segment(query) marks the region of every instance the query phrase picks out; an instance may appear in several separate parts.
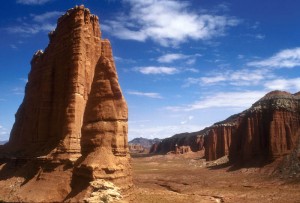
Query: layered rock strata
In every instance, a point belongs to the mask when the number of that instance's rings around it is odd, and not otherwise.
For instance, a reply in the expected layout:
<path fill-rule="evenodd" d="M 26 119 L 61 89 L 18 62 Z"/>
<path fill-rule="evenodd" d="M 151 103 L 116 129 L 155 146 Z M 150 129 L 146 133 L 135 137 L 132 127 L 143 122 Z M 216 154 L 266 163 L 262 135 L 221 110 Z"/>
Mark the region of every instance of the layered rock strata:
<path fill-rule="evenodd" d="M 84 190 L 88 191 L 89 185 L 88 181 L 103 179 L 111 181 L 124 190 L 131 187 L 131 175 L 129 161 L 127 133 L 128 108 L 120 88 L 110 42 L 101 38 L 101 34 L 98 17 L 91 14 L 89 10 L 83 6 L 75 6 L 58 19 L 57 28 L 49 34 L 50 43 L 46 49 L 35 53 L 31 62 L 31 69 L 26 87 L 24 100 L 16 114 L 16 120 L 12 130 L 9 142 L 1 150 L 1 168 L 0 175 L 3 175 L 7 164 L 14 162 L 22 162 L 22 166 L 30 168 L 34 166 L 38 174 L 32 173 L 29 177 L 42 177 L 41 182 L 25 177 L 24 182 L 15 195 L 22 200 L 22 195 L 27 191 L 33 191 L 38 198 L 38 193 L 47 193 L 48 187 L 53 187 L 45 197 L 37 200 L 27 196 L 24 201 L 61 201 L 74 198 L 79 201 Z M 54 185 L 57 178 L 61 178 L 64 186 Z M 48 182 L 49 186 L 36 190 L 42 182 Z M 87 184 L 80 189 L 78 180 L 83 180 Z M 15 167 L 19 174 L 23 174 L 20 170 Z M 15 175 L 10 173 L 9 178 Z M 52 199 L 47 198 L 52 194 Z"/>
<path fill-rule="evenodd" d="M 278 91 L 274 91 L 269 93 L 257 102 L 249 109 L 244 112 L 237 124 L 237 131 L 233 135 L 229 156 L 231 161 L 240 161 L 244 162 L 251 159 L 258 159 L 273 160 L 277 158 L 291 153 L 291 151 L 295 148 L 298 137 L 299 139 L 300 119 L 300 97 L 296 94 L 293 95 L 289 93 Z"/>
<path fill-rule="evenodd" d="M 132 153 L 141 153 L 145 151 L 145 148 L 139 144 L 129 144 L 129 151 Z"/>
<path fill-rule="evenodd" d="M 185 146 L 189 146 L 191 151 L 195 152 L 204 149 L 203 146 L 204 142 L 204 138 L 202 134 L 202 131 L 198 132 L 190 133 L 184 133 L 175 135 L 169 138 L 166 138 L 162 140 L 158 143 L 153 144 L 153 145 L 150 150 L 150 153 L 167 154 L 165 153 L 171 152 L 171 151 L 175 153 L 178 148 L 181 148 Z"/>
<path fill-rule="evenodd" d="M 270 161 L 291 153 L 294 149 L 299 138 L 300 124 L 300 100 L 299 93 L 293 94 L 280 91 L 274 91 L 269 93 L 254 104 L 247 110 L 239 114 L 234 115 L 223 121 L 215 124 L 201 131 L 193 133 L 185 133 L 162 140 L 158 145 L 154 146 L 152 152 L 157 153 L 166 153 L 174 150 L 175 145 L 182 146 L 191 146 L 192 151 L 196 151 L 194 147 L 200 144 L 195 138 L 195 134 L 205 140 L 202 145 L 205 149 L 205 157 L 208 161 L 215 160 L 228 154 L 232 163 L 239 162 L 245 163 L 250 160 L 257 159 L 264 161 Z"/>

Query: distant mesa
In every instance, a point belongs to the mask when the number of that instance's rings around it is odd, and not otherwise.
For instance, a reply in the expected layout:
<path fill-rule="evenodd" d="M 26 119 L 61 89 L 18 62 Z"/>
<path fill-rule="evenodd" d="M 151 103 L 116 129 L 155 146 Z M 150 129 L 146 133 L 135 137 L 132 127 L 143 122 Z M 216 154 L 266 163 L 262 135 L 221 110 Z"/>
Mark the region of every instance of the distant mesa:
<path fill-rule="evenodd" d="M 0 141 L 0 145 L 3 145 L 9 141 Z"/>
<path fill-rule="evenodd" d="M 83 6 L 75 6 L 59 18 L 55 31 L 48 34 L 50 42 L 45 51 L 37 51 L 31 61 L 31 69 L 25 91 L 25 97 L 16 114 L 15 122 L 10 137 L 9 142 L 0 148 L 0 192 L 1 200 L 9 202 L 60 202 L 64 201 L 79 202 L 100 202 L 100 198 L 105 198 L 109 200 L 125 198 L 132 186 L 131 171 L 129 159 L 127 134 L 128 130 L 128 112 L 127 105 L 119 85 L 117 73 L 109 40 L 101 38 L 101 33 L 97 16 L 91 14 L 89 10 Z"/>
<path fill-rule="evenodd" d="M 204 150 L 206 160 L 210 161 L 215 160 L 224 156 L 229 155 L 229 159 L 232 164 L 236 164 L 248 166 L 252 163 L 265 163 L 279 159 L 293 153 L 299 152 L 298 156 L 300 157 L 300 101 L 299 92 L 295 94 L 291 94 L 283 91 L 272 91 L 252 105 L 252 107 L 238 114 L 232 116 L 221 122 L 216 123 L 213 125 L 198 132 L 179 134 L 169 138 L 164 139 L 157 145 L 153 145 L 153 149 L 150 153 L 156 153 L 165 154 L 171 151 L 175 152 L 177 147 L 188 146 L 194 151 Z M 300 165 L 300 159 L 295 161 Z"/>
<path fill-rule="evenodd" d="M 150 139 L 139 137 L 141 138 L 134 138 L 133 140 L 129 141 L 129 149 L 130 153 L 149 153 L 150 150 L 153 145 L 158 143 L 162 140 L 157 138 L 151 139 Z"/>

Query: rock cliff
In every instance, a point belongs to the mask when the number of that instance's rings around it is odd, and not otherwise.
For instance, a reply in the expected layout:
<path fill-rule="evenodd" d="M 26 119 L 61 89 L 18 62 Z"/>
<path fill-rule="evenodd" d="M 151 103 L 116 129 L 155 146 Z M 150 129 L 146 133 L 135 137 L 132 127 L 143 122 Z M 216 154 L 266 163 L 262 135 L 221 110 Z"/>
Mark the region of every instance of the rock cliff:
<path fill-rule="evenodd" d="M 141 138 L 134 138 L 133 140 L 129 141 L 129 148 L 130 152 L 137 153 L 135 152 L 140 152 L 147 153 L 151 150 L 150 149 L 155 143 L 159 143 L 160 141 L 161 140 L 157 138 L 151 139 L 144 138 L 140 137 Z"/>
<path fill-rule="evenodd" d="M 299 139 L 300 119 L 300 97 L 296 94 L 293 95 L 289 93 L 278 91 L 273 91 L 264 96 L 264 97 L 251 106 L 252 107 L 245 111 L 237 124 L 237 129 L 233 136 L 229 156 L 231 161 L 240 161 L 245 162 L 254 158 L 257 159 L 257 158 L 265 160 L 273 160 L 277 158 L 291 153 L 291 151 L 295 148 L 298 137 Z"/>
<path fill-rule="evenodd" d="M 185 146 L 189 146 L 191 151 L 195 152 L 203 149 L 204 139 L 203 134 L 202 136 L 202 131 L 198 132 L 190 133 L 184 133 L 175 135 L 169 138 L 166 138 L 162 140 L 158 143 L 153 144 L 150 150 L 150 153 L 167 154 L 165 153 L 172 152 L 176 153 L 176 150 Z"/>
<path fill-rule="evenodd" d="M 130 144 L 129 142 L 129 149 L 130 153 L 142 153 L 146 151 L 146 149 L 142 146 L 139 144 Z"/>
<path fill-rule="evenodd" d="M 195 146 L 204 146 L 205 150 L 205 158 L 210 161 L 215 160 L 223 156 L 228 155 L 231 162 L 247 163 L 248 161 L 258 159 L 262 161 L 271 161 L 279 157 L 289 154 L 294 150 L 300 135 L 300 100 L 299 93 L 293 94 L 280 91 L 274 91 L 269 93 L 252 105 L 252 107 L 239 114 L 234 115 L 223 121 L 215 124 L 201 131 L 193 133 L 183 133 L 163 140 L 157 145 L 153 147 L 155 153 L 166 153 L 175 149 L 175 145 L 182 146 L 191 146 L 192 151 L 199 150 Z M 205 141 L 200 145 L 195 136 L 196 136 Z"/>
<path fill-rule="evenodd" d="M 6 185 L 4 180 L 13 182 L 15 176 L 22 177 L 17 184 L 13 194 L 7 200 L 1 192 L 2 201 L 15 201 L 14 197 L 19 200 L 32 202 L 37 201 L 53 202 L 66 200 L 75 201 L 81 201 L 91 193 L 92 187 L 90 183 L 100 180 L 111 181 L 124 191 L 132 186 L 128 151 L 127 128 L 128 112 L 127 105 L 120 88 L 111 46 L 109 41 L 101 38 L 101 34 L 98 17 L 91 14 L 89 10 L 83 6 L 75 6 L 58 19 L 56 30 L 49 34 L 49 44 L 45 51 L 37 51 L 33 57 L 24 99 L 16 114 L 15 123 L 12 130 L 9 141 L 1 150 L 1 167 L 0 175 L 2 188 Z M 29 170 L 28 175 L 22 168 Z M 10 167 L 14 168 L 9 172 Z"/>

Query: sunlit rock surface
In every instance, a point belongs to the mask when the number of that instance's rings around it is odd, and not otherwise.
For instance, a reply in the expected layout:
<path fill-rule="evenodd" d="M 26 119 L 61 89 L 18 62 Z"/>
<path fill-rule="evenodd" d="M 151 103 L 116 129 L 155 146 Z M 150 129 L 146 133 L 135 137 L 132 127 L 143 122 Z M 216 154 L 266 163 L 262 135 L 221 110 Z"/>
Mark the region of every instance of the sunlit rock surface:
<path fill-rule="evenodd" d="M 120 88 L 111 46 L 109 41 L 101 38 L 101 33 L 97 16 L 91 14 L 89 10 L 83 6 L 75 6 L 58 19 L 57 28 L 49 34 L 50 43 L 44 51 L 38 50 L 33 57 L 24 99 L 16 115 L 16 120 L 12 130 L 9 142 L 1 148 L 1 166 L 0 170 L 1 200 L 8 201 L 42 202 L 82 201 L 89 198 L 93 191 L 92 183 L 100 180 L 111 181 L 125 194 L 132 185 L 127 141 L 128 124 L 128 112 L 127 105 Z"/>

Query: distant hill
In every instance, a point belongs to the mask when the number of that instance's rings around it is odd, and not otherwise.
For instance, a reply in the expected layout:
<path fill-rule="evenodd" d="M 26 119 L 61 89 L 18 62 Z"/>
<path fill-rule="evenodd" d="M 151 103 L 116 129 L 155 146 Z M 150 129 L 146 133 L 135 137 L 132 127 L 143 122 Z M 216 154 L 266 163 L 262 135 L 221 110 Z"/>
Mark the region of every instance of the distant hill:
<path fill-rule="evenodd" d="M 9 141 L 0 141 L 0 145 L 3 145 Z"/>
<path fill-rule="evenodd" d="M 139 137 L 141 138 L 134 138 L 133 140 L 129 141 L 129 144 L 132 145 L 139 145 L 146 149 L 150 149 L 153 144 L 158 143 L 162 140 L 157 138 L 151 139 L 150 139 Z"/>

